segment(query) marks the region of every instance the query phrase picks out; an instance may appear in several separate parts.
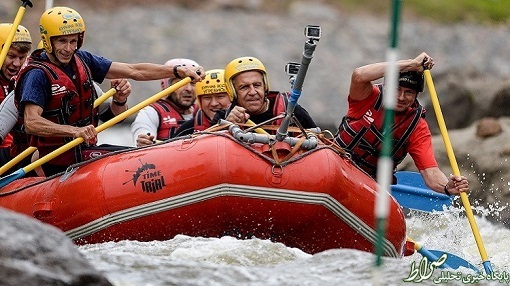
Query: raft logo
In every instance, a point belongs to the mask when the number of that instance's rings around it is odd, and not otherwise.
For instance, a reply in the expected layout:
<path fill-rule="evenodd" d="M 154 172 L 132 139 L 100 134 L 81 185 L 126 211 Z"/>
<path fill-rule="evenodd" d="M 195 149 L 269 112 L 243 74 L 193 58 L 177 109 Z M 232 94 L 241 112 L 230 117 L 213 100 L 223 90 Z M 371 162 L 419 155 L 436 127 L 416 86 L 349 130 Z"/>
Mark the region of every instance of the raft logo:
<path fill-rule="evenodd" d="M 165 180 L 163 175 L 161 174 L 161 170 L 157 170 L 155 164 L 148 163 L 144 163 L 140 160 L 141 167 L 140 167 L 135 171 L 126 170 L 126 172 L 133 172 L 132 179 L 131 179 L 124 183 L 124 185 L 129 182 L 132 181 L 135 187 L 138 182 L 142 189 L 142 191 L 150 193 L 154 193 L 160 190 L 166 186 Z"/>

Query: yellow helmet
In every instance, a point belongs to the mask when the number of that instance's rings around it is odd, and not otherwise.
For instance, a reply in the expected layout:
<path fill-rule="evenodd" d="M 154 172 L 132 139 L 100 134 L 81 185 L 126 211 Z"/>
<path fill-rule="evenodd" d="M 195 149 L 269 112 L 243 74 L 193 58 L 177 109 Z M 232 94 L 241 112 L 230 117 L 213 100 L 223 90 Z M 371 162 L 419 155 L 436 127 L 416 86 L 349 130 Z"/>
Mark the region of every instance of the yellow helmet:
<path fill-rule="evenodd" d="M 197 67 L 199 66 L 198 63 L 190 59 L 182 58 L 176 58 L 174 59 L 169 60 L 163 65 L 170 66 L 180 65 L 185 66 Z M 161 84 L 162 90 L 165 89 L 170 86 L 170 78 L 163 78 L 165 79 L 161 79 Z"/>
<path fill-rule="evenodd" d="M 269 84 L 267 78 L 267 73 L 266 69 L 260 60 L 254 57 L 242 57 L 232 60 L 225 68 L 225 76 L 226 90 L 232 101 L 237 97 L 233 84 L 233 78 L 237 75 L 243 72 L 248 71 L 258 71 L 262 74 L 264 82 L 265 88 L 265 94 L 267 95 L 269 88 Z"/>
<path fill-rule="evenodd" d="M 21 42 L 32 43 L 31 37 L 29 32 L 24 26 L 20 25 L 19 24 L 16 31 L 12 41 L 13 43 L 17 42 Z M 8 36 L 13 25 L 10 23 L 1 23 L 0 26 L 0 49 L 1 49 L 7 40 Z"/>
<path fill-rule="evenodd" d="M 39 21 L 41 38 L 43 42 L 43 46 L 47 53 L 52 53 L 51 37 L 56 36 L 79 34 L 77 49 L 78 49 L 83 45 L 84 41 L 85 24 L 83 19 L 78 12 L 71 8 L 65 7 L 54 7 L 45 11 L 42 15 Z"/>
<path fill-rule="evenodd" d="M 43 49 L 44 47 L 43 41 L 41 40 L 40 40 L 37 46 L 37 49 Z"/>
<path fill-rule="evenodd" d="M 209 94 L 223 93 L 227 92 L 225 82 L 224 73 L 224 69 L 214 69 L 212 70 L 206 71 L 205 78 L 201 81 L 196 83 L 195 87 L 195 91 L 199 107 L 202 108 L 200 98 L 202 95 Z"/>

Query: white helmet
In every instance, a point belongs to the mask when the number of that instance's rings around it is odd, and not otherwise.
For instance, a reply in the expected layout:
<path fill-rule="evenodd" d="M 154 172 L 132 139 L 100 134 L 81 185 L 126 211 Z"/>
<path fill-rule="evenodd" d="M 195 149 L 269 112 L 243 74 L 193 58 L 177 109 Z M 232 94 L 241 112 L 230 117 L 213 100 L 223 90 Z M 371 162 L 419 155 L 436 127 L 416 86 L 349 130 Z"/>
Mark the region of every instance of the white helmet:
<path fill-rule="evenodd" d="M 163 65 L 170 66 L 180 65 L 185 66 L 197 67 L 199 66 L 198 63 L 190 59 L 180 58 L 176 58 L 174 59 L 169 60 Z M 166 79 L 161 79 L 161 84 L 162 90 L 163 90 L 170 86 L 170 83 L 171 79 L 169 78 L 164 78 Z"/>

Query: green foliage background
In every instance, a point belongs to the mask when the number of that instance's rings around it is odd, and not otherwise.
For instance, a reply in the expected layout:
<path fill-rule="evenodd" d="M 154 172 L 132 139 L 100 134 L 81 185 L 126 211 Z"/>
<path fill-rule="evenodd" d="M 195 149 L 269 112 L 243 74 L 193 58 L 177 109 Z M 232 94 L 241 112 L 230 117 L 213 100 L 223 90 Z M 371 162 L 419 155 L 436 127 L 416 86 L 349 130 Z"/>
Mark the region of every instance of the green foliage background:
<path fill-rule="evenodd" d="M 405 16 L 415 16 L 443 23 L 474 22 L 472 23 L 491 25 L 508 23 L 510 18 L 510 0 L 402 0 L 403 8 L 403 12 Z M 338 5 L 346 11 L 359 12 L 364 11 L 370 13 L 381 13 L 381 15 L 387 15 L 393 1 L 391 0 L 330 0 L 329 3 Z"/>

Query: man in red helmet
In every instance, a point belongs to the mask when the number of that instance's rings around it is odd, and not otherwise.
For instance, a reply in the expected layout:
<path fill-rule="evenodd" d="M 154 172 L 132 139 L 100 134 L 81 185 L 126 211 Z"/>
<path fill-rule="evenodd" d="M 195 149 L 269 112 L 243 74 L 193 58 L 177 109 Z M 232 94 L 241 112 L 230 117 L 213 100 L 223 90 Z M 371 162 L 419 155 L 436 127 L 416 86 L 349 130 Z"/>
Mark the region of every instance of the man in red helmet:
<path fill-rule="evenodd" d="M 157 140 L 162 141 L 169 139 L 175 136 L 177 130 L 184 122 L 193 118 L 193 115 L 197 107 L 195 105 L 196 96 L 195 89 L 195 83 L 190 83 L 178 89 L 165 98 L 161 99 L 154 103 L 140 110 L 131 126 L 131 130 L 137 147 L 151 145 Z M 194 68 L 199 66 L 195 61 L 183 58 L 177 58 L 166 61 L 165 65 L 170 66 L 176 66 L 176 65 Z M 178 78 L 166 78 L 161 80 L 161 87 L 164 89 L 178 81 Z"/>
<path fill-rule="evenodd" d="M 53 7 L 44 12 L 40 19 L 40 31 L 44 49 L 37 50 L 32 54 L 28 65 L 20 71 L 15 90 L 15 96 L 19 103 L 20 116 L 23 120 L 26 132 L 32 135 L 32 145 L 38 148 L 41 157 L 79 137 L 85 139 L 83 144 L 58 156 L 42 166 L 46 175 L 55 174 L 66 170 L 69 165 L 83 160 L 82 149 L 97 142 L 97 109 L 92 107 L 96 96 L 92 81 L 101 83 L 105 78 L 114 80 L 127 78 L 143 81 L 160 79 L 169 77 L 173 78 L 190 77 L 195 83 L 203 78 L 204 71 L 202 67 L 169 66 L 147 63 L 130 64 L 112 61 L 79 49 L 85 40 L 85 22 L 79 13 L 73 9 L 65 7 Z M 125 80 L 116 83 L 117 92 L 114 96 L 111 106 L 111 113 L 116 114 L 125 110 L 130 87 Z"/>
<path fill-rule="evenodd" d="M 437 192 L 452 195 L 468 191 L 469 187 L 467 179 L 463 176 L 452 176 L 448 178 L 438 167 L 434 154 L 432 143 L 432 136 L 424 118 L 425 110 L 419 103 L 417 99 L 418 94 L 423 91 L 424 83 L 423 72 L 425 67 L 431 69 L 434 64 L 433 59 L 425 53 L 422 53 L 414 59 L 396 61 L 399 72 L 399 82 L 393 127 L 393 146 L 392 155 L 395 168 L 409 153 L 428 187 Z M 388 66 L 388 62 L 380 62 L 356 68 L 352 74 L 348 101 L 349 105 L 347 114 L 343 119 L 335 139 L 337 143 L 349 153 L 356 164 L 363 170 L 375 179 L 377 172 L 377 162 L 381 150 L 384 110 L 383 104 L 384 84 L 373 84 L 372 82 L 383 77 Z"/>

